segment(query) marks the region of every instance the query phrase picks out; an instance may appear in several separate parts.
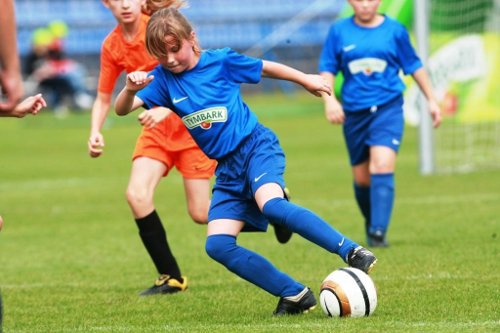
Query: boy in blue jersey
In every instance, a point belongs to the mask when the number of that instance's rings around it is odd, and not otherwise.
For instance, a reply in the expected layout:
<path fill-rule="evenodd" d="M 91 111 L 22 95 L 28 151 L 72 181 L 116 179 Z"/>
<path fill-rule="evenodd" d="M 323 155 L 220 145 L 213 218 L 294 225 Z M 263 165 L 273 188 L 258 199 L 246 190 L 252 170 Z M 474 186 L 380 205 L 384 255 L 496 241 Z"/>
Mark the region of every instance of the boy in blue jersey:
<path fill-rule="evenodd" d="M 180 117 L 194 139 L 207 156 L 218 161 L 207 230 L 206 251 L 208 255 L 242 278 L 280 298 L 274 315 L 295 314 L 306 312 L 316 306 L 316 300 L 310 289 L 278 270 L 268 261 L 256 253 L 237 245 L 236 238 L 242 230 L 266 231 L 269 221 L 281 225 L 339 256 L 351 266 L 369 272 L 377 262 L 374 255 L 337 231 L 319 217 L 308 210 L 287 201 L 284 196 L 284 185 L 285 156 L 274 133 L 260 124 L 241 97 L 240 88 L 241 83 L 257 83 L 264 76 L 296 82 L 315 95 L 332 93 L 330 85 L 319 75 L 308 75 L 284 65 L 244 56 L 228 48 L 213 50 L 201 51 L 190 23 L 176 9 L 163 9 L 154 14 L 148 23 L 146 41 L 147 50 L 159 60 L 160 65 L 150 72 L 133 72 L 128 75 L 126 85 L 117 97 L 115 108 L 118 115 L 125 115 L 143 105 L 147 110 L 138 115 L 141 125 L 148 127 L 155 126 L 172 112 Z"/>
<path fill-rule="evenodd" d="M 353 174 L 355 198 L 365 219 L 368 246 L 381 247 L 388 246 L 386 235 L 392 211 L 394 199 L 394 175 L 396 156 L 401 143 L 404 128 L 402 91 L 406 88 L 398 75 L 401 68 L 405 74 L 411 74 L 426 97 L 435 129 L 439 126 L 441 119 L 440 110 L 433 93 L 428 76 L 410 42 L 405 26 L 390 18 L 377 12 L 381 0 L 348 0 L 354 11 L 354 16 L 338 21 L 331 27 L 320 57 L 319 66 L 320 75 L 328 81 L 333 82 L 337 73 L 342 72 L 344 79 L 341 93 L 342 105 L 333 95 L 323 94 L 326 119 L 335 124 L 343 124 L 344 134 Z"/>

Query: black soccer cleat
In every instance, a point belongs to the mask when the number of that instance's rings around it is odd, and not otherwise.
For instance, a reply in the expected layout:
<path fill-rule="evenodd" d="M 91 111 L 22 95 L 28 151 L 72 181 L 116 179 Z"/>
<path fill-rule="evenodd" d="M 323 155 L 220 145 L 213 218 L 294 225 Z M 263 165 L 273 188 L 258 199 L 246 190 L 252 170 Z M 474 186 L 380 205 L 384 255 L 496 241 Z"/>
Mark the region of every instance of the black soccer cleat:
<path fill-rule="evenodd" d="M 369 274 L 375 265 L 377 261 L 377 259 L 372 252 L 360 246 L 359 246 L 349 252 L 346 259 L 346 263 L 351 267 L 359 269 L 368 274 Z"/>
<path fill-rule="evenodd" d="M 188 287 L 188 282 L 185 276 L 182 277 L 182 282 L 165 274 L 162 274 L 155 282 L 153 286 L 147 289 L 140 293 L 140 296 L 147 296 L 161 294 L 171 294 L 186 290 Z"/>
<path fill-rule="evenodd" d="M 274 229 L 275 236 L 279 243 L 284 244 L 288 242 L 291 238 L 293 234 L 293 232 L 291 231 L 286 227 L 282 225 L 276 225 L 278 224 L 271 223 Z"/>
<path fill-rule="evenodd" d="M 284 244 L 288 242 L 291 238 L 293 234 L 293 232 L 286 227 L 282 225 L 276 225 L 278 224 L 271 223 L 274 229 L 275 236 L 279 243 Z M 290 202 L 290 192 L 289 190 L 286 186 L 284 189 L 284 195 L 286 200 Z"/>
<path fill-rule="evenodd" d="M 373 247 L 388 247 L 389 245 L 386 239 L 386 238 L 385 234 L 381 231 L 377 231 L 373 233 L 368 232 L 367 235 L 367 242 L 368 246 Z"/>
<path fill-rule="evenodd" d="M 288 297 L 281 297 L 275 310 L 273 313 L 274 316 L 295 315 L 305 313 L 314 309 L 317 303 L 313 293 L 307 286 L 299 295 L 303 293 L 303 295 L 296 301 L 292 300 Z"/>

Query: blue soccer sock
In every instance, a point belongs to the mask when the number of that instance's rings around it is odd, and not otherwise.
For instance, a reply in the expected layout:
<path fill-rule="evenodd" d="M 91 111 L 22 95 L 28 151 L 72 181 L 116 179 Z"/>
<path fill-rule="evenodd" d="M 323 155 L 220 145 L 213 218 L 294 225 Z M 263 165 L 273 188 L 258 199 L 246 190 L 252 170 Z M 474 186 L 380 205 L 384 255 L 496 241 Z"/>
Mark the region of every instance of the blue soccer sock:
<path fill-rule="evenodd" d="M 367 233 L 371 223 L 370 222 L 371 216 L 370 218 L 371 213 L 370 194 L 370 186 L 364 187 L 366 186 L 361 186 L 354 182 L 353 184 L 356 201 L 360 210 L 362 214 L 365 219 L 365 228 Z"/>
<path fill-rule="evenodd" d="M 294 296 L 301 292 L 305 287 L 291 278 L 290 276 L 277 270 L 268 260 L 261 256 L 236 244 L 236 237 L 225 234 L 212 235 L 207 237 L 205 250 L 210 257 L 223 265 L 229 270 L 244 279 L 267 291 L 273 295 L 283 297 Z"/>
<path fill-rule="evenodd" d="M 371 219 L 370 234 L 379 231 L 386 232 L 388 228 L 392 212 L 394 201 L 394 173 L 387 173 L 385 174 L 371 174 L 371 191 L 370 195 L 371 205 Z"/>
<path fill-rule="evenodd" d="M 318 216 L 310 211 L 286 200 L 282 198 L 275 198 L 268 201 L 263 208 L 263 213 L 267 218 L 275 223 L 284 225 L 290 230 L 300 235 L 310 241 L 333 253 L 338 253 L 344 261 L 348 253 L 358 245 L 340 233 Z"/>

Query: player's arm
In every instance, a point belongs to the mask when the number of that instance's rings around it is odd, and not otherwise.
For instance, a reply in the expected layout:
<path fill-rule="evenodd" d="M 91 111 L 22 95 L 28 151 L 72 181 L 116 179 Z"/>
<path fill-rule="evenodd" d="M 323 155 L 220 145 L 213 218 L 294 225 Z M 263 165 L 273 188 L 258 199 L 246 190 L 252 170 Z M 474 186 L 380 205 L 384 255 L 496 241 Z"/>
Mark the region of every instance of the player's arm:
<path fill-rule="evenodd" d="M 104 145 L 104 138 L 101 132 L 103 126 L 111 105 L 111 99 L 112 97 L 110 93 L 98 92 L 92 108 L 91 117 L 91 123 L 90 136 L 88 142 L 88 149 L 90 157 L 98 157 L 102 154 Z"/>
<path fill-rule="evenodd" d="M 337 99 L 334 93 L 330 94 L 322 93 L 322 97 L 324 102 L 324 108 L 325 116 L 330 123 L 336 124 L 340 124 L 344 123 L 345 115 L 341 103 Z M 333 88 L 335 84 L 335 74 L 328 72 L 321 72 L 320 74 L 326 81 L 330 83 Z"/>
<path fill-rule="evenodd" d="M 433 124 L 434 128 L 440 127 L 441 119 L 441 111 L 433 92 L 429 77 L 426 70 L 422 67 L 413 72 L 412 76 L 422 92 L 425 96 L 427 100 L 428 104 L 429 111 L 433 120 Z"/>
<path fill-rule="evenodd" d="M 146 86 L 154 79 L 154 75 L 150 75 L 146 72 L 134 72 L 127 75 L 126 85 L 119 94 L 115 103 L 115 110 L 118 115 L 125 115 L 135 110 L 143 105 L 144 103 L 140 98 L 136 96 L 137 92 Z M 172 111 L 166 107 L 158 106 L 144 111 L 139 114 L 138 119 L 142 126 L 149 128 L 152 128 L 161 122 L 170 115 L 172 114 Z"/>
<path fill-rule="evenodd" d="M 144 104 L 140 98 L 136 96 L 136 91 L 130 91 L 125 87 L 119 93 L 115 102 L 115 111 L 117 115 L 122 116 L 126 115 L 134 111 L 140 107 Z"/>
<path fill-rule="evenodd" d="M 98 92 L 92 108 L 91 117 L 91 133 L 100 132 L 102 128 L 109 111 L 111 104 L 111 98 L 112 98 L 111 94 L 107 93 Z"/>
<path fill-rule="evenodd" d="M 14 1 L 10 0 L 0 0 L 0 85 L 6 96 L 6 101 L 0 101 L 0 111 L 5 114 L 13 109 L 21 98 L 23 94 L 23 88 L 20 70 L 20 62 L 17 49 Z"/>
<path fill-rule="evenodd" d="M 121 90 L 115 102 L 115 112 L 121 116 L 126 115 L 140 107 L 144 104 L 142 100 L 138 97 L 136 95 L 137 92 L 149 84 L 154 78 L 154 76 L 150 75 L 146 72 L 142 71 L 137 71 L 128 74 L 126 78 L 126 83 L 125 87 Z"/>
<path fill-rule="evenodd" d="M 324 78 L 319 75 L 307 74 L 286 65 L 270 61 L 263 60 L 262 76 L 272 78 L 291 81 L 301 85 L 307 90 L 314 95 L 320 97 L 322 92 L 331 95 L 331 86 Z"/>
<path fill-rule="evenodd" d="M 0 117 L 13 117 L 22 118 L 28 114 L 36 115 L 42 108 L 47 107 L 46 101 L 43 99 L 42 94 L 38 94 L 33 96 L 28 97 L 18 104 L 11 110 L 5 111 L 0 110 Z"/>

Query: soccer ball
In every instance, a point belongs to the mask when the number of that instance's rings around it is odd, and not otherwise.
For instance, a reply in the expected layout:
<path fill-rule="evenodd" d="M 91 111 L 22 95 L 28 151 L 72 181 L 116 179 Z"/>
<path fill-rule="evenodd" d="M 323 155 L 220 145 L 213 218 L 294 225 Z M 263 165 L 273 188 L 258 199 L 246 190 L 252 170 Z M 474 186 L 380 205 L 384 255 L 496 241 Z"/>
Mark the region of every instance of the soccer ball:
<path fill-rule="evenodd" d="M 320 289 L 320 303 L 324 313 L 331 317 L 361 317 L 371 315 L 374 311 L 377 305 L 377 295 L 375 286 L 372 280 L 367 274 L 360 270 L 355 268 L 350 267 L 348 268 L 341 268 L 334 271 L 325 278 Z"/>

